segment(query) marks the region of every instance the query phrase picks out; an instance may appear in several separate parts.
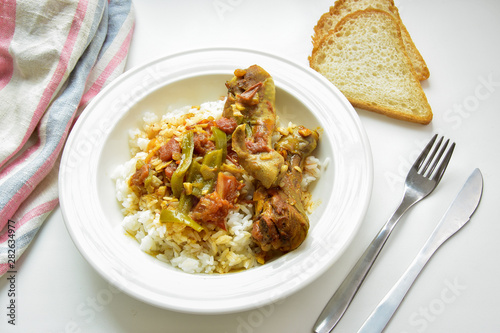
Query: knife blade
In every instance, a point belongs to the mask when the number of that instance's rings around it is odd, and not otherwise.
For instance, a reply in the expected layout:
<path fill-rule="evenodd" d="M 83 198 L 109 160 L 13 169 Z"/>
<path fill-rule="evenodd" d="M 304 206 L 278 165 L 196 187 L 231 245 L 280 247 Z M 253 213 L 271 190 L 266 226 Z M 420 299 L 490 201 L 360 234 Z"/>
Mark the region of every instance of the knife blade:
<path fill-rule="evenodd" d="M 448 239 L 459 230 L 468 222 L 478 206 L 481 199 L 483 186 L 483 180 L 482 175 L 479 169 L 475 169 L 469 177 L 460 191 L 416 257 L 405 272 L 394 286 L 377 306 L 364 323 L 357 333 L 368 333 L 381 332 L 385 327 L 399 306 L 411 286 L 425 265 L 439 247 Z"/>

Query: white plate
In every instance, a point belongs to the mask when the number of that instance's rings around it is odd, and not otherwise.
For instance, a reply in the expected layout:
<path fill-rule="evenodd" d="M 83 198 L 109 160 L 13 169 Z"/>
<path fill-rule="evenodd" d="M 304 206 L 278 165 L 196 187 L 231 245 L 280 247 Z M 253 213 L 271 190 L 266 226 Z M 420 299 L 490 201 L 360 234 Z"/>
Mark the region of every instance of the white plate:
<path fill-rule="evenodd" d="M 274 302 L 292 294 L 318 277 L 338 259 L 353 238 L 367 209 L 372 187 L 372 160 L 368 141 L 357 114 L 344 96 L 330 83 L 314 71 L 273 55 L 244 49 L 213 48 L 186 52 L 162 58 L 141 67 L 128 71 L 100 93 L 85 110 L 71 132 L 62 157 L 59 182 L 61 208 L 67 228 L 76 246 L 89 263 L 107 280 L 124 292 L 143 301 L 160 307 L 183 312 L 212 314 L 242 311 Z M 322 202 L 310 217 L 311 227 L 305 242 L 296 250 L 262 266 L 245 271 L 223 275 L 188 274 L 167 265 L 141 251 L 137 242 L 123 232 L 120 225 L 122 218 L 110 174 L 115 167 L 129 159 L 128 130 L 140 126 L 143 112 L 150 111 L 161 115 L 170 107 L 176 108 L 186 105 L 197 105 L 226 95 L 225 81 L 231 78 L 236 68 L 244 68 L 257 63 L 272 75 L 277 89 L 276 107 L 281 119 L 314 128 L 320 126 L 323 130 L 316 154 L 322 161 L 329 158 L 330 162 L 312 191 L 313 198 Z"/>

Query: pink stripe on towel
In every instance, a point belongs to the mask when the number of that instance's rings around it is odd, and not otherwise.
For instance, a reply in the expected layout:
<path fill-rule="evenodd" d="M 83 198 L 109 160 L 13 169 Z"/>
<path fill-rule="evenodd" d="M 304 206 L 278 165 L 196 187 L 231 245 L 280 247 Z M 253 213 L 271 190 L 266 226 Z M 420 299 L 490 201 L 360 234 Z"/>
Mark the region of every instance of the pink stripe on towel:
<path fill-rule="evenodd" d="M 66 140 L 69 129 L 72 123 L 70 120 L 66 126 L 64 134 L 53 152 L 48 156 L 46 160 L 38 170 L 10 199 L 0 212 L 0 231 L 5 226 L 9 218 L 11 218 L 24 200 L 29 196 L 34 189 L 40 182 L 51 170 Z"/>
<path fill-rule="evenodd" d="M 85 16 L 85 12 L 87 8 L 87 1 L 79 1 L 69 32 L 68 36 L 62 50 L 58 64 L 48 85 L 43 93 L 40 101 L 32 117 L 31 121 L 23 138 L 18 148 L 9 155 L 3 162 L 10 160 L 21 148 L 29 138 L 46 110 L 57 88 L 61 82 L 68 69 L 67 67 L 78 35 Z M 4 164 L 0 161 L 0 168 Z M 0 228 L 1 226 L 1 220 L 0 222 Z"/>
<path fill-rule="evenodd" d="M 95 81 L 92 85 L 84 95 L 80 103 L 79 107 L 84 106 L 100 92 L 108 79 L 112 74 L 117 67 L 126 59 L 134 28 L 132 27 L 127 36 L 120 47 L 118 51 L 105 68 L 99 77 Z"/>
<path fill-rule="evenodd" d="M 26 213 L 20 220 L 15 222 L 14 230 L 18 230 L 22 225 L 36 217 L 51 211 L 57 206 L 59 202 L 58 198 L 49 201 L 41 204 L 35 207 Z M 0 243 L 5 242 L 9 236 L 7 232 L 0 237 Z"/>

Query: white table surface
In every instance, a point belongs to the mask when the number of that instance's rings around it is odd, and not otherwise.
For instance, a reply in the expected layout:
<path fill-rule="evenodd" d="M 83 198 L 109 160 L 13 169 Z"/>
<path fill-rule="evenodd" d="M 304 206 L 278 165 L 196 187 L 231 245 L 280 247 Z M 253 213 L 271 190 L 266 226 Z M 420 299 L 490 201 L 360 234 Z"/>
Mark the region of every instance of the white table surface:
<path fill-rule="evenodd" d="M 405 25 L 428 65 L 431 75 L 423 87 L 434 112 L 432 124 L 425 126 L 403 122 L 361 110 L 357 110 L 371 144 L 374 166 L 374 181 L 371 203 L 357 235 L 341 257 L 324 275 L 283 301 L 258 309 L 234 314 L 209 316 L 184 314 L 156 308 L 121 293 L 113 293 L 114 289 L 93 270 L 76 249 L 65 227 L 59 207 L 51 214 L 18 264 L 16 287 L 18 293 L 17 326 L 7 325 L 8 284 L 5 276 L 0 279 L 0 332 L 235 332 L 310 332 L 319 313 L 357 259 L 396 207 L 402 194 L 403 178 L 416 154 L 435 132 L 451 138 L 457 143 L 455 154 L 441 183 L 433 194 L 410 211 L 396 228 L 355 299 L 334 332 L 356 332 L 370 312 L 404 271 L 425 241 L 469 174 L 477 167 L 483 172 L 485 187 L 481 205 L 469 224 L 444 245 L 427 265 L 387 327 L 386 332 L 409 333 L 439 333 L 500 332 L 500 223 L 498 215 L 500 200 L 499 152 L 500 94 L 500 1 L 494 0 L 401 0 L 396 2 Z M 333 4 L 333 0 L 302 1 L 298 0 L 211 0 L 207 1 L 137 0 L 135 4 L 137 22 L 126 69 L 141 65 L 159 57 L 188 49 L 217 46 L 245 47 L 277 54 L 307 66 L 313 28 L 320 16 Z"/>

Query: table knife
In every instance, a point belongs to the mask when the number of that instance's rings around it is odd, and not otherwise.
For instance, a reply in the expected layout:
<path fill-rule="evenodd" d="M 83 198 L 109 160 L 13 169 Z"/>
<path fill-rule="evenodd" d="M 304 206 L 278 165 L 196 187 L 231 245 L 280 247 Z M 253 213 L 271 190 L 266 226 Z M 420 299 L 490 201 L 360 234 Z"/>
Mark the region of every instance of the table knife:
<path fill-rule="evenodd" d="M 407 270 L 370 315 L 358 332 L 359 333 L 367 333 L 382 332 L 385 327 L 399 306 L 411 286 L 427 262 L 438 248 L 450 237 L 463 227 L 467 223 L 479 204 L 482 195 L 483 183 L 482 175 L 479 169 L 475 169 L 468 179 L 455 199 L 431 235 Z"/>

